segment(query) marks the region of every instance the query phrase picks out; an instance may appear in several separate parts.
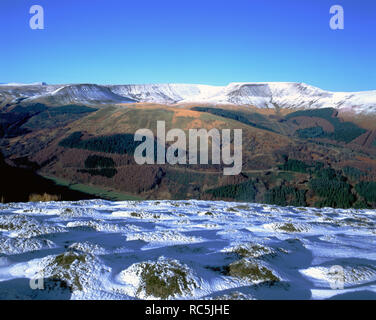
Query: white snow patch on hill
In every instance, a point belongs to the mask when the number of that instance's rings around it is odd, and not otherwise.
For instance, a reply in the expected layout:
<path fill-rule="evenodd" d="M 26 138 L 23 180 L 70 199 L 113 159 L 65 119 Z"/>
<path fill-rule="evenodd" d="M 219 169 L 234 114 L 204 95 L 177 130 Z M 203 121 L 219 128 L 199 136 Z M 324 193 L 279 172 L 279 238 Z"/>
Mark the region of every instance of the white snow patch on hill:
<path fill-rule="evenodd" d="M 13 97 L 14 102 L 23 97 L 25 103 L 32 102 L 42 98 L 42 101 L 57 104 L 79 103 L 84 104 L 143 102 L 167 104 L 183 104 L 187 103 L 251 105 L 260 108 L 281 108 L 298 109 L 333 108 L 356 113 L 372 114 L 376 113 L 376 90 L 357 92 L 331 92 L 304 83 L 290 82 L 247 82 L 243 83 L 231 83 L 226 86 L 215 86 L 199 84 L 139 84 L 117 85 L 78 84 L 50 85 L 36 84 L 32 85 L 14 84 L 0 86 L 0 97 Z"/>

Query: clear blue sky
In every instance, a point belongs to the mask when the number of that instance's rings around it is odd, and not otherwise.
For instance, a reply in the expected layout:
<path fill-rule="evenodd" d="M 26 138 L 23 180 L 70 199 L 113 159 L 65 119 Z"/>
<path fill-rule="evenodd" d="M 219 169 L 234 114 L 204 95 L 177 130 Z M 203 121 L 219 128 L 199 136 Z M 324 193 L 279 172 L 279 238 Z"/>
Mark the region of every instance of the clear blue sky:
<path fill-rule="evenodd" d="M 197 83 L 224 85 L 230 82 L 263 81 L 290 81 L 305 82 L 325 89 L 339 91 L 352 91 L 376 89 L 376 0 L 160 0 L 0 0 L 0 82 L 27 82 L 44 81 L 48 83 L 102 83 L 106 84 L 147 83 Z M 329 28 L 329 8 L 335 4 L 341 4 L 345 11 L 345 29 L 334 31 Z M 45 30 L 31 30 L 29 26 L 29 8 L 35 4 L 43 5 L 45 12 Z"/>

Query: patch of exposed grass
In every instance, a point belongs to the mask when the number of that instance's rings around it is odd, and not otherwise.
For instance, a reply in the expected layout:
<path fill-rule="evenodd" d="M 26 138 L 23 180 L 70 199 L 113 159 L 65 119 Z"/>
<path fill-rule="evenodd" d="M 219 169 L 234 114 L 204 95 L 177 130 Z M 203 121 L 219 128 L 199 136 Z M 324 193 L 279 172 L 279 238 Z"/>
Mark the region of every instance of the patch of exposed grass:
<path fill-rule="evenodd" d="M 300 232 L 300 230 L 295 227 L 292 223 L 286 223 L 278 227 L 278 229 L 286 232 Z"/>
<path fill-rule="evenodd" d="M 169 261 L 167 265 L 167 263 L 160 264 L 144 263 L 141 274 L 142 284 L 138 290 L 138 294 L 144 289 L 146 296 L 152 296 L 164 299 L 177 295 L 181 295 L 185 292 L 189 292 L 189 286 L 191 285 L 195 286 L 194 282 L 188 279 L 188 272 L 178 264 L 173 261 Z"/>
<path fill-rule="evenodd" d="M 12 230 L 22 230 L 23 228 L 27 226 L 31 226 L 37 228 L 37 226 L 35 225 L 33 220 L 28 218 L 25 216 L 21 215 L 17 215 L 13 220 L 13 216 L 3 216 L 1 220 L 0 221 L 0 229 L 11 231 Z"/>
<path fill-rule="evenodd" d="M 0 229 L 11 231 L 9 230 L 18 230 L 19 228 L 12 223 L 0 223 Z"/>
<path fill-rule="evenodd" d="M 248 279 L 252 281 L 271 282 L 275 282 L 279 281 L 279 278 L 273 274 L 271 270 L 253 260 L 241 259 L 230 264 L 227 268 L 227 274 L 233 277 L 237 277 L 245 279 Z"/>
<path fill-rule="evenodd" d="M 239 255 L 240 257 L 245 258 L 256 258 L 265 255 L 273 253 L 273 251 L 269 248 L 259 244 L 255 243 L 251 243 L 251 244 L 240 245 L 234 248 L 233 252 Z"/>
<path fill-rule="evenodd" d="M 66 252 L 55 257 L 54 262 L 56 265 L 65 269 L 69 269 L 74 262 L 77 261 L 84 263 L 86 262 L 86 260 L 85 255 L 79 255 L 72 252 Z"/>
<path fill-rule="evenodd" d="M 248 205 L 237 205 L 233 208 L 237 209 L 242 210 L 249 210 L 250 209 Z"/>
<path fill-rule="evenodd" d="M 49 266 L 53 270 L 51 278 L 54 279 L 65 280 L 69 282 L 71 290 L 83 290 L 83 285 L 80 280 L 79 271 L 85 271 L 85 267 L 84 265 L 87 261 L 87 254 L 77 253 L 72 251 L 68 251 L 55 257 Z M 90 270 L 86 270 L 87 272 Z"/>
<path fill-rule="evenodd" d="M 142 217 L 141 213 L 137 212 L 132 212 L 129 214 L 133 217 L 137 217 L 138 218 Z"/>

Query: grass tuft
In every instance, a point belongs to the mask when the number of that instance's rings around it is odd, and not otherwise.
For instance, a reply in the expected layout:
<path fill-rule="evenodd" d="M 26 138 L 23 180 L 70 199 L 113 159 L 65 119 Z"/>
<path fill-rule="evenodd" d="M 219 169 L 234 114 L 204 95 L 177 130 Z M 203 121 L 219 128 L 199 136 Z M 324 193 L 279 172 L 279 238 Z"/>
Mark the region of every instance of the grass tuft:
<path fill-rule="evenodd" d="M 31 194 L 29 197 L 29 202 L 43 202 L 56 201 L 60 201 L 61 199 L 61 195 L 53 195 L 45 193 L 43 194 Z"/>

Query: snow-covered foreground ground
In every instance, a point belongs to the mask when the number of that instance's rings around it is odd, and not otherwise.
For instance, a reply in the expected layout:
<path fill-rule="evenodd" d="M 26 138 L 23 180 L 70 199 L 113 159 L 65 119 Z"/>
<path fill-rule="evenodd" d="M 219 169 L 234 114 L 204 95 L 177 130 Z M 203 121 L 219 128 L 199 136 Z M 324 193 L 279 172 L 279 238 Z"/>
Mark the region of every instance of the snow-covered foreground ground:
<path fill-rule="evenodd" d="M 101 200 L 73 202 L 19 203 L 0 205 L 0 299 L 271 299 L 376 298 L 376 210 L 352 210 L 281 207 L 268 205 L 204 201 L 145 201 L 113 202 Z M 31 289 L 30 278 L 33 287 L 43 284 L 43 289 Z"/>

